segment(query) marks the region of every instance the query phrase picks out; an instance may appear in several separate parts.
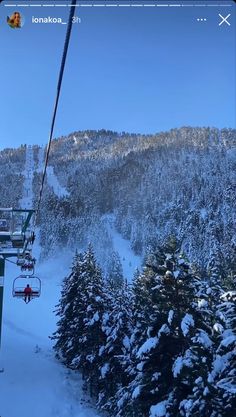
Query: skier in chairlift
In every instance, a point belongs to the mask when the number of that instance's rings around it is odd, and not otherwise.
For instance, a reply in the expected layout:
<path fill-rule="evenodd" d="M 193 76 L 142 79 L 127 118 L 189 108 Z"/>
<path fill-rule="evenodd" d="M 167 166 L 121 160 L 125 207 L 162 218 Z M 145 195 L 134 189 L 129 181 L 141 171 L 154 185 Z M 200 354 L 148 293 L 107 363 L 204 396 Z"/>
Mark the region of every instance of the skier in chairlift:
<path fill-rule="evenodd" d="M 25 303 L 29 303 L 31 301 L 32 289 L 28 283 L 24 290 L 25 297 L 24 298 Z"/>

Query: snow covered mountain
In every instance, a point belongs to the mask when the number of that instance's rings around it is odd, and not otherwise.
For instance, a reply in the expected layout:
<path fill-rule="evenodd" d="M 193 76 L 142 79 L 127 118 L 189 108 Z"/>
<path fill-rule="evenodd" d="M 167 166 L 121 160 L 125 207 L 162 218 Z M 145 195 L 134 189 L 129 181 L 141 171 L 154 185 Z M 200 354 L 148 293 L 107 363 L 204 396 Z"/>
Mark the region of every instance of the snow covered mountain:
<path fill-rule="evenodd" d="M 93 243 L 100 265 L 107 270 L 106 261 L 111 250 L 116 251 L 111 234 L 103 216 L 112 215 L 114 228 L 122 237 L 130 242 L 130 249 L 143 258 L 148 247 L 154 247 L 168 236 L 174 234 L 182 243 L 182 247 L 191 262 L 195 263 L 201 270 L 206 270 L 211 257 L 216 250 L 221 254 L 222 269 L 232 262 L 236 241 L 234 224 L 236 214 L 235 210 L 236 180 L 235 170 L 236 164 L 236 131 L 231 129 L 197 128 L 185 127 L 154 135 L 136 135 L 106 131 L 97 131 L 75 132 L 66 137 L 62 137 L 53 141 L 50 157 L 47 181 L 39 223 L 41 228 L 41 242 L 43 254 L 49 256 L 59 248 L 64 249 L 66 245 L 73 251 L 77 248 L 85 248 L 89 241 Z M 25 146 L 17 150 L 5 150 L 0 153 L 0 163 L 1 173 L 0 189 L 4 205 L 11 205 L 22 196 L 22 173 L 25 156 Z M 35 166 L 33 185 L 35 201 L 37 200 L 41 175 L 43 154 L 42 148 L 34 146 L 33 151 Z"/>

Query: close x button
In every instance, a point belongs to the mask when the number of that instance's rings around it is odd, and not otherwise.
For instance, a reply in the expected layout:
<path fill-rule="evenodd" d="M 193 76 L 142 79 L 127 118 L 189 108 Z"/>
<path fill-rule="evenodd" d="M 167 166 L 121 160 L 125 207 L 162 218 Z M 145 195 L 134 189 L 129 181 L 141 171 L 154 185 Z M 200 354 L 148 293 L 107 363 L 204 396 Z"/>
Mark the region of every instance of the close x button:
<path fill-rule="evenodd" d="M 220 14 L 219 13 L 219 18 L 220 16 L 221 20 L 219 24 L 220 27 L 221 25 L 225 24 L 229 26 L 231 26 L 231 23 L 227 20 L 230 18 L 231 14 L 229 14 L 225 17 Z"/>

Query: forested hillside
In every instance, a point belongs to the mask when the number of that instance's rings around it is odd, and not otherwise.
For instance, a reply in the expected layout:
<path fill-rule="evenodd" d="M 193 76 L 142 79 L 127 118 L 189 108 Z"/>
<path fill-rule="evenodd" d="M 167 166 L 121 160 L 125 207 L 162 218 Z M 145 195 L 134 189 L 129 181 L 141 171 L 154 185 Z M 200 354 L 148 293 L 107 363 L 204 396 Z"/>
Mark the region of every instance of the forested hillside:
<path fill-rule="evenodd" d="M 0 152 L 0 191 L 1 207 L 13 207 L 18 206 L 20 198 L 22 197 L 23 185 L 23 179 L 22 172 L 24 168 L 25 158 L 25 148 L 26 147 L 22 146 L 18 149 L 14 149 L 10 148 L 4 150 Z"/>
<path fill-rule="evenodd" d="M 236 131 L 231 129 L 220 129 L 184 127 L 155 135 L 142 135 L 101 131 L 74 132 L 67 137 L 62 137 L 53 141 L 49 162 L 61 186 L 68 190 L 65 196 L 58 195 L 51 186 L 47 185 L 39 222 L 41 229 L 41 240 L 45 255 L 51 255 L 57 247 L 83 248 L 90 240 L 94 245 L 96 253 L 98 240 L 101 261 L 108 257 L 106 252 L 111 243 L 104 218 L 107 214 L 113 214 L 116 228 L 124 238 L 129 239 L 136 254 L 144 256 L 148 247 L 154 247 L 168 236 L 174 234 L 182 243 L 182 248 L 191 262 L 198 264 L 200 268 L 206 270 L 211 256 L 217 253 L 224 270 L 231 266 L 236 245 L 236 236 L 234 227 L 236 206 Z M 2 205 L 12 205 L 19 199 L 22 181 L 21 176 L 25 150 L 23 146 L 16 150 L 5 150 L 0 153 Z M 41 174 L 40 169 L 35 173 L 34 182 L 35 199 L 38 199 L 39 183 Z M 40 147 L 34 146 L 35 167 L 38 168 Z"/>
<path fill-rule="evenodd" d="M 83 247 L 91 240 L 96 249 L 98 239 L 101 248 L 105 251 L 110 244 L 103 218 L 107 213 L 113 213 L 116 227 L 123 237 L 131 241 L 131 246 L 137 254 L 144 256 L 148 246 L 154 247 L 168 236 L 174 234 L 182 243 L 182 247 L 191 262 L 197 263 L 202 269 L 206 269 L 211 256 L 216 252 L 221 260 L 223 268 L 227 268 L 232 261 L 236 240 L 235 230 L 233 226 L 235 220 L 236 178 L 236 130 L 225 129 L 221 131 L 208 128 L 186 128 L 150 136 L 122 134 L 112 132 L 100 131 L 77 132 L 54 141 L 50 160 L 59 181 L 70 192 L 66 198 L 60 198 L 54 194 L 52 188 L 48 189 L 41 217 L 42 229 L 42 240 L 47 254 L 57 246 Z M 52 237 L 48 245 L 48 236 Z"/>

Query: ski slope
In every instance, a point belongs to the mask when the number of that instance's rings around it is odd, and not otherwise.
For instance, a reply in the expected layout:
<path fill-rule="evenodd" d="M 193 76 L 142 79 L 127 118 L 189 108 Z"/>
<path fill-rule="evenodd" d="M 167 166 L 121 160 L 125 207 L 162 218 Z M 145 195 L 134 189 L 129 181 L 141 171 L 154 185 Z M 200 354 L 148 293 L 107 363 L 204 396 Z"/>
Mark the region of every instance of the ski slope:
<path fill-rule="evenodd" d="M 52 187 L 55 194 L 59 197 L 68 196 L 69 194 L 65 188 L 61 186 L 54 172 L 54 170 L 52 166 L 48 166 L 47 169 L 47 178 L 48 184 Z"/>
<path fill-rule="evenodd" d="M 137 269 L 141 270 L 142 264 L 142 257 L 135 255 L 134 251 L 130 248 L 130 241 L 123 238 L 119 232 L 115 228 L 115 219 L 114 215 L 110 214 L 111 215 L 104 215 L 102 219 L 105 225 L 112 240 L 113 249 L 119 253 L 120 258 L 122 266 L 123 272 L 124 277 L 129 281 L 127 282 L 132 282 L 134 274 Z"/>
<path fill-rule="evenodd" d="M 53 259 L 37 266 L 37 276 L 42 280 L 42 295 L 39 299 L 33 300 L 28 304 L 21 300 L 12 298 L 12 287 L 13 279 L 20 274 L 20 268 L 6 261 L 4 297 L 2 341 L 0 356 L 0 368 L 4 367 L 4 372 L 0 374 L 0 417 L 60 417 L 98 417 L 97 413 L 89 404 L 82 391 L 82 386 L 80 375 L 69 371 L 55 360 L 52 348 L 53 342 L 49 339 L 56 327 L 56 317 L 53 311 L 59 299 L 61 280 L 70 271 L 71 257 L 61 256 L 57 259 Z M 28 148 L 26 158 L 24 195 L 21 201 L 22 208 L 32 204 L 32 195 L 25 190 L 32 190 L 33 165 L 32 150 Z M 40 250 L 36 239 L 33 255 L 38 259 Z M 28 175 L 31 169 L 32 176 Z"/>
<path fill-rule="evenodd" d="M 60 184 L 54 172 L 54 168 L 48 164 L 46 173 L 47 175 L 47 180 L 48 184 L 52 187 L 55 194 L 59 197 L 68 196 L 69 194 L 67 190 L 63 187 Z M 40 149 L 39 147 L 37 172 L 42 172 L 44 167 L 44 155 L 45 151 L 43 147 L 41 147 Z"/>

